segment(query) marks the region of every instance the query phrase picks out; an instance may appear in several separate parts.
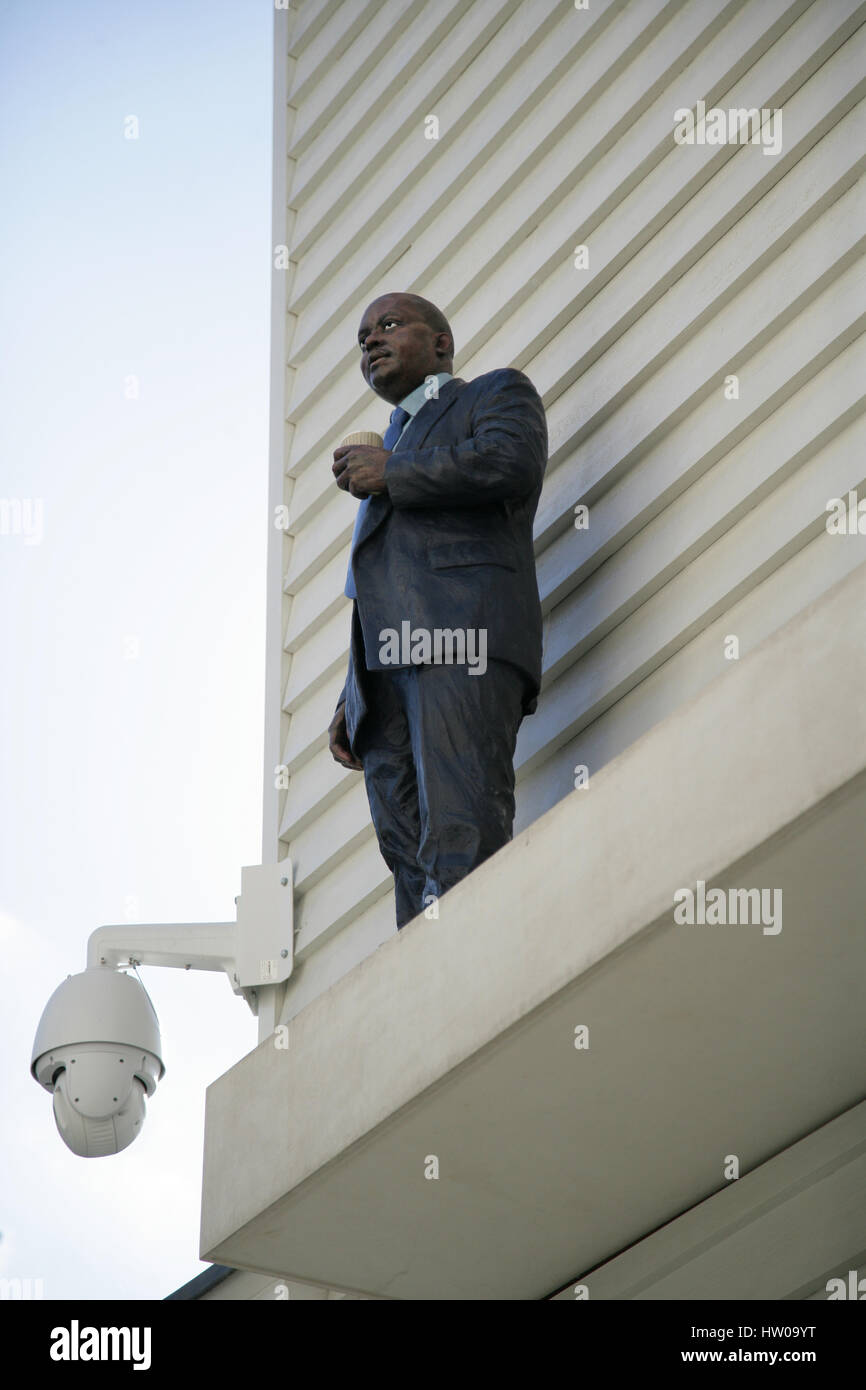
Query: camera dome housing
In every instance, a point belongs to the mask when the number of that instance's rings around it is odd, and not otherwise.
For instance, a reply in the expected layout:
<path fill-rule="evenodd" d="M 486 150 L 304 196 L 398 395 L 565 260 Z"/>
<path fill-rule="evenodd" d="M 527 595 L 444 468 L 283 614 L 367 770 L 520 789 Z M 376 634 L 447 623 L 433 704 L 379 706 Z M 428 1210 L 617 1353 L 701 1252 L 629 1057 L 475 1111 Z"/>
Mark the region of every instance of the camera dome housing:
<path fill-rule="evenodd" d="M 99 965 L 67 978 L 51 995 L 40 1021 L 33 1046 L 31 1074 L 53 1096 L 55 1121 L 66 1146 L 79 1156 L 96 1157 L 120 1152 L 130 1144 L 139 1132 L 146 1114 L 146 1100 L 164 1074 L 158 1020 L 148 995 L 137 979 Z"/>

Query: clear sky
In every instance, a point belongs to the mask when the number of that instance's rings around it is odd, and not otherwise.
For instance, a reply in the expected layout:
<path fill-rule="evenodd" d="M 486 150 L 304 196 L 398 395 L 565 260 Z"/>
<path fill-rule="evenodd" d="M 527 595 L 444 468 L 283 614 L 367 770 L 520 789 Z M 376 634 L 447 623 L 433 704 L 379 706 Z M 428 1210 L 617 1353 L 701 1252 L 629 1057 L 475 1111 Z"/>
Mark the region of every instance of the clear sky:
<path fill-rule="evenodd" d="M 0 540 L 0 1049 L 0 1276 L 42 1279 L 46 1298 L 160 1299 L 197 1273 L 205 1086 L 256 1045 L 256 1021 L 220 975 L 141 968 L 160 1020 L 166 1069 L 139 1139 L 119 1156 L 87 1161 L 68 1152 L 55 1129 L 50 1096 L 28 1075 L 34 1031 L 46 999 L 65 976 L 84 969 L 87 936 L 100 923 L 232 921 L 242 865 L 260 863 L 264 676 L 273 6 L 266 0 L 75 0 L 3 0 L 0 9 L 0 315 L 0 499 L 10 502 Z M 124 137 L 130 115 L 138 120 L 139 139 Z"/>

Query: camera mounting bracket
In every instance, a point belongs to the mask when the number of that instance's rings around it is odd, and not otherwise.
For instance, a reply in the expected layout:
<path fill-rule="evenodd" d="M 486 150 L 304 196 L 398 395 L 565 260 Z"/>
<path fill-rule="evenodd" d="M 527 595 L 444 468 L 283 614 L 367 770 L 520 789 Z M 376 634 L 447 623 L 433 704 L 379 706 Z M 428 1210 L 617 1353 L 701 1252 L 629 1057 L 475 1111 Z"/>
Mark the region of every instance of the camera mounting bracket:
<path fill-rule="evenodd" d="M 244 997 L 254 1015 L 258 1015 L 259 989 L 284 983 L 293 971 L 293 880 L 291 860 L 284 859 L 275 864 L 243 867 L 235 922 L 173 924 L 123 924 L 99 926 L 88 939 L 87 968 L 102 966 L 121 968 L 127 965 L 149 965 L 225 972 L 235 993 Z"/>

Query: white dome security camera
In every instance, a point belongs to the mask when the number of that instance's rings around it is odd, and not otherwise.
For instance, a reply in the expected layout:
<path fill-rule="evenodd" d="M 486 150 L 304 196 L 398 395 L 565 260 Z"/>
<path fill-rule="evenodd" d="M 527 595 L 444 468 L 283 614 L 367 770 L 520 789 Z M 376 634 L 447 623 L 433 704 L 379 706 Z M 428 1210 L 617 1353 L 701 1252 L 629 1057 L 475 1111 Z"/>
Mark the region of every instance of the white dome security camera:
<path fill-rule="evenodd" d="M 158 1020 L 148 995 L 138 980 L 102 965 L 68 977 L 54 992 L 43 1011 L 33 1047 L 31 1073 L 46 1090 L 53 1093 L 55 1121 L 63 1141 L 72 1152 L 83 1157 L 98 1157 L 120 1152 L 132 1142 L 143 1125 L 146 1097 L 152 1095 L 164 1073 Z"/>
<path fill-rule="evenodd" d="M 88 938 L 86 971 L 66 978 L 47 1003 L 36 1033 L 30 1069 L 35 1080 L 53 1095 L 55 1122 L 65 1145 L 80 1157 L 99 1157 L 118 1153 L 130 1145 L 142 1128 L 148 1098 L 164 1074 L 158 1021 L 149 997 L 139 980 L 119 972 L 128 964 L 224 972 L 235 994 L 242 996 L 267 1033 L 276 1017 L 277 992 L 292 973 L 294 957 L 293 872 L 290 859 L 242 868 L 236 922 L 170 924 L 115 924 L 98 927 Z"/>

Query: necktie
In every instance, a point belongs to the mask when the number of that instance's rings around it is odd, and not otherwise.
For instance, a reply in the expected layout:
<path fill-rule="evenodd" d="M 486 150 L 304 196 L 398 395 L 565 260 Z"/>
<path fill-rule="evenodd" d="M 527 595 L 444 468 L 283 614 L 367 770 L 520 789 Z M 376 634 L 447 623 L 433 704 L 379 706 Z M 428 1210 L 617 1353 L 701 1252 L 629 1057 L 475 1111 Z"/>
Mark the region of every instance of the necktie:
<path fill-rule="evenodd" d="M 400 436 L 407 421 L 411 418 L 409 412 L 398 406 L 391 412 L 390 423 L 383 439 L 383 447 L 387 450 L 392 450 Z M 352 570 L 352 557 L 361 525 L 368 504 L 369 498 L 361 499 L 356 517 L 352 540 L 351 551 L 346 583 L 344 591 L 347 596 L 353 599 L 357 597 Z"/>

